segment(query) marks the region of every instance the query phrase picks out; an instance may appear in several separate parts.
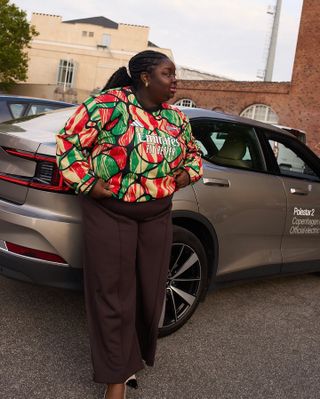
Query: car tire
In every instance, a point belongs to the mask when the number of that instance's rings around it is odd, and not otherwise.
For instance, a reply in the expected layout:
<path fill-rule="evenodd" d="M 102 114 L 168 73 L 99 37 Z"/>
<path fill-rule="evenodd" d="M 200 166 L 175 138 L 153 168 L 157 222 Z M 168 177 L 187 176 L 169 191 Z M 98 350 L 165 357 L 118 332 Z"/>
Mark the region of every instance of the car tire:
<path fill-rule="evenodd" d="M 192 315 L 196 309 L 204 293 L 206 287 L 208 272 L 207 259 L 204 248 L 197 236 L 188 230 L 178 226 L 174 226 L 173 231 L 173 239 L 170 263 L 167 282 L 165 299 L 159 326 L 159 336 L 161 337 L 169 335 L 183 326 Z"/>

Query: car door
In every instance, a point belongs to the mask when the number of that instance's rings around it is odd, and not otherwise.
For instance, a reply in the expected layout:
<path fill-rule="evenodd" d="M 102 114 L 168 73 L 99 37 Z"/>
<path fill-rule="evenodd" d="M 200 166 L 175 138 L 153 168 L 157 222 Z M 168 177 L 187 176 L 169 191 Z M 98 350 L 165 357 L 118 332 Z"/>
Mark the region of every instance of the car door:
<path fill-rule="evenodd" d="M 281 248 L 284 262 L 283 272 L 293 272 L 301 270 L 307 270 L 320 269 L 320 160 L 308 148 L 295 139 L 290 137 L 278 135 L 268 131 L 266 135 L 268 143 L 277 168 L 277 172 L 281 179 L 285 190 L 287 201 L 287 216 L 285 230 Z"/>
<path fill-rule="evenodd" d="M 203 153 L 204 163 L 204 173 L 202 181 L 194 186 L 199 204 L 199 212 L 209 219 L 214 228 L 217 235 L 219 256 L 216 276 L 217 280 L 237 278 L 244 276 L 266 275 L 280 272 L 282 259 L 281 252 L 281 243 L 286 221 L 286 198 L 281 178 L 268 173 L 259 141 L 256 132 L 252 127 L 231 122 L 217 121 L 207 119 L 193 121 L 193 133 Z"/>

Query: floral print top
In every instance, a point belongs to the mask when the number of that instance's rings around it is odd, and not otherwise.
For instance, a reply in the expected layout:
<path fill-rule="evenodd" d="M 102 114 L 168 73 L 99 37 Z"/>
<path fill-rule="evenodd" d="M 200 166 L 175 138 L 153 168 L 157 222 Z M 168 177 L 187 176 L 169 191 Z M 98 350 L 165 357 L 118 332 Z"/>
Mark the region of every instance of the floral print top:
<path fill-rule="evenodd" d="M 141 202 L 165 197 L 173 194 L 176 189 L 173 173 L 180 168 L 184 168 L 188 173 L 192 183 L 197 181 L 202 176 L 202 165 L 200 153 L 191 132 L 191 126 L 186 116 L 177 108 L 166 103 L 162 104 L 160 109 L 155 112 L 148 112 L 140 105 L 130 87 L 108 90 L 96 96 L 90 97 L 80 105 L 57 136 L 57 162 L 60 170 L 66 182 L 77 192 L 88 193 L 99 177 L 108 182 L 114 197 L 127 202 Z"/>

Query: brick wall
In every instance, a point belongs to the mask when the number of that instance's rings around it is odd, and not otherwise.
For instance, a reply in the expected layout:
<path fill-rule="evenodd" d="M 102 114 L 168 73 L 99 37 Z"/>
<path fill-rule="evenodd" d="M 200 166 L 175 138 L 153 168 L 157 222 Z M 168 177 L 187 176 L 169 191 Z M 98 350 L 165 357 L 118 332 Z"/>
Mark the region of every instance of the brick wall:
<path fill-rule="evenodd" d="M 304 0 L 295 60 L 292 81 L 292 88 L 290 94 L 290 104 L 292 112 L 290 114 L 292 124 L 299 124 L 304 126 L 308 134 L 309 142 L 310 146 L 320 155 L 320 53 L 319 49 L 320 39 L 320 0 Z"/>
<path fill-rule="evenodd" d="M 279 124 L 286 125 L 307 131 L 307 143 L 316 153 L 320 154 L 320 53 L 319 49 L 320 37 L 320 0 L 304 0 L 293 73 L 292 82 L 245 82 L 223 81 L 179 81 L 177 92 L 173 102 L 183 98 L 190 98 L 200 107 L 223 110 L 225 112 L 239 115 L 245 108 L 253 104 L 265 104 L 271 106 L 279 117 Z"/>
<path fill-rule="evenodd" d="M 258 103 L 269 104 L 272 99 L 276 105 L 279 98 L 287 98 L 290 91 L 290 83 L 253 82 L 207 81 L 192 81 L 179 81 L 177 94 L 173 100 L 174 102 L 184 98 L 191 98 L 197 106 L 210 109 L 214 109 L 218 108 L 223 111 L 235 114 L 239 114 L 248 106 L 254 103 Z M 277 112 L 275 108 L 273 109 Z"/>

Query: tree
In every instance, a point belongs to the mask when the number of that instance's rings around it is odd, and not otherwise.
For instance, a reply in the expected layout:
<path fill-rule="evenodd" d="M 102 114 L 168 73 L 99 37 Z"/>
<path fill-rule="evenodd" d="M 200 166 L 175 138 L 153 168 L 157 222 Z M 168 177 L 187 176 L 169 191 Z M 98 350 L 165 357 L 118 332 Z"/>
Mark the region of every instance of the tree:
<path fill-rule="evenodd" d="M 0 88 L 5 90 L 18 81 L 26 81 L 27 77 L 28 59 L 27 48 L 30 48 L 30 43 L 33 37 L 39 34 L 37 33 L 34 27 L 29 24 L 26 17 L 26 13 L 13 4 L 10 4 L 9 0 L 0 0 Z"/>

